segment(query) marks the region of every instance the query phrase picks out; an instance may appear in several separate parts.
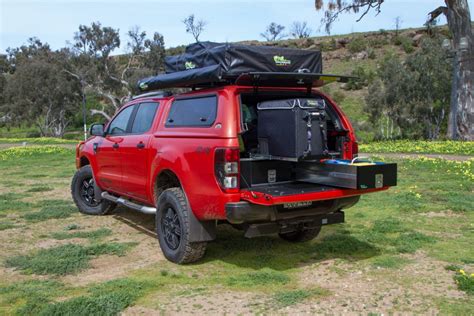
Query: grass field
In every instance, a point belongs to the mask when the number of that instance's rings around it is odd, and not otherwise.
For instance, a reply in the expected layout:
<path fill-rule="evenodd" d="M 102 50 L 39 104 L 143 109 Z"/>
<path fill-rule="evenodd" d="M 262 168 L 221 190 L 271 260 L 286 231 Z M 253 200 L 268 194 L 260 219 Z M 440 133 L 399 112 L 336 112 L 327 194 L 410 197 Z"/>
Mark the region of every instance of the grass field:
<path fill-rule="evenodd" d="M 474 161 L 449 161 L 429 158 L 399 159 L 399 185 L 386 192 L 364 196 L 359 204 L 346 211 L 346 223 L 324 227 L 320 236 L 314 241 L 296 245 L 271 237 L 248 240 L 239 232 L 226 225 L 219 226 L 218 240 L 210 244 L 204 261 L 180 267 L 166 261 L 160 251 L 154 232 L 153 217 L 122 208 L 111 215 L 99 217 L 81 215 L 76 210 L 69 195 L 69 184 L 74 171 L 74 149 L 54 147 L 30 147 L 0 151 L 0 299 L 0 315 L 114 315 L 122 312 L 126 314 L 274 314 L 311 313 L 340 314 L 348 313 L 368 315 L 395 313 L 451 314 L 470 315 L 474 304 L 474 195 Z"/>

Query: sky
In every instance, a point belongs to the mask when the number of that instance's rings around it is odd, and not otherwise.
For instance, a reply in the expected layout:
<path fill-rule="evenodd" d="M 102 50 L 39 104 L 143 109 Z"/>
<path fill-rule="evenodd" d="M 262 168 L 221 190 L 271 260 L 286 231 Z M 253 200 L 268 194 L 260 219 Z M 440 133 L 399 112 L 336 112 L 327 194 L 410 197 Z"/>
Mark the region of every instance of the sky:
<path fill-rule="evenodd" d="M 123 53 L 126 48 L 125 41 L 126 33 L 131 27 L 138 26 L 150 35 L 157 31 L 164 36 L 166 48 L 193 42 L 192 36 L 186 33 L 182 20 L 191 13 L 208 23 L 200 39 L 218 42 L 263 39 L 260 35 L 269 23 L 276 22 L 289 28 L 294 21 L 306 21 L 314 31 L 313 35 L 318 36 L 325 35 L 324 28 L 320 28 L 322 13 L 314 10 L 314 0 L 189 0 L 86 0 L 82 1 L 72 0 L 0 0 L 0 53 L 4 53 L 8 47 L 17 47 L 27 42 L 28 38 L 35 37 L 50 44 L 53 49 L 64 47 L 71 41 L 80 24 L 90 25 L 93 21 L 100 21 L 103 26 L 111 26 L 120 30 L 122 45 L 115 53 Z M 357 22 L 358 14 L 343 14 L 332 28 L 332 34 L 341 34 L 394 28 L 394 20 L 398 15 L 402 21 L 402 28 L 421 27 L 426 20 L 427 13 L 439 6 L 444 4 L 444 0 L 386 0 L 382 7 L 382 12 L 377 16 L 370 12 L 361 22 Z M 474 11 L 474 0 L 468 0 L 470 8 Z M 438 24 L 447 23 L 443 17 Z"/>

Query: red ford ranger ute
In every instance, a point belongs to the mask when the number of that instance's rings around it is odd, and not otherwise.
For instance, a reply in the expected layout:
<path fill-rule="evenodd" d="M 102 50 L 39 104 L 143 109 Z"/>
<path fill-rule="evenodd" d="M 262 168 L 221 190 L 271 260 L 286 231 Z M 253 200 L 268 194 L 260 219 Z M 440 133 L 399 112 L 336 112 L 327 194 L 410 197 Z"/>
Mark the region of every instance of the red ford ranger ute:
<path fill-rule="evenodd" d="M 174 96 L 168 93 L 154 92 L 136 97 L 120 109 L 107 125 L 93 124 L 90 129 L 91 138 L 77 145 L 76 154 L 77 171 L 72 181 L 71 190 L 74 201 L 82 214 L 105 215 L 119 204 L 144 213 L 155 214 L 157 237 L 165 257 L 174 263 L 187 263 L 196 261 L 203 257 L 208 242 L 216 239 L 216 224 L 226 223 L 245 231 L 245 236 L 250 238 L 264 235 L 277 234 L 288 242 L 303 242 L 315 238 L 323 225 L 345 222 L 343 209 L 353 206 L 363 194 L 387 189 L 381 174 L 375 174 L 375 186 L 356 185 L 353 189 L 328 184 L 324 175 L 326 169 L 318 169 L 322 164 L 258 155 L 259 149 L 264 145 L 259 138 L 259 104 L 271 100 L 308 98 L 323 100 L 325 105 L 326 154 L 335 159 L 350 161 L 357 157 L 358 147 L 352 126 L 347 118 L 332 99 L 318 90 L 292 87 L 259 87 L 258 91 L 252 86 L 228 85 L 194 91 Z M 289 127 L 279 125 L 276 121 L 265 124 L 284 135 Z M 337 177 L 342 173 L 330 171 L 326 175 Z"/>

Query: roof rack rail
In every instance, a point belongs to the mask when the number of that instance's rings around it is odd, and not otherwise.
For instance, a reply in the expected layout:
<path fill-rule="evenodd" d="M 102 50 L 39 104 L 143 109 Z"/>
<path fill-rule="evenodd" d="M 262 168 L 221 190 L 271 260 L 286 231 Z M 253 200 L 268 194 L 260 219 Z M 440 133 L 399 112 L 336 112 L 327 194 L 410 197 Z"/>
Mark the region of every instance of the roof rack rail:
<path fill-rule="evenodd" d="M 154 91 L 137 95 L 133 96 L 132 97 L 131 99 L 133 100 L 146 97 L 168 97 L 173 95 L 173 93 L 169 91 L 163 91 L 159 90 L 161 91 Z"/>

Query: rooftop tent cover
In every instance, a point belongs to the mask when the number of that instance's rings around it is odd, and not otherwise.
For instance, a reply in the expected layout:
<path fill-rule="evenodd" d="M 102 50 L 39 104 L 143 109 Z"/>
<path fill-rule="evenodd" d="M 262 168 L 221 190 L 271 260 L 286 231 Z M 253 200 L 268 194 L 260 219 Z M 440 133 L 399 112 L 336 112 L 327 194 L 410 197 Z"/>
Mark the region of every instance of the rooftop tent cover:
<path fill-rule="evenodd" d="M 188 45 L 184 54 L 173 56 L 169 56 L 165 58 L 165 67 L 166 73 L 170 73 L 216 65 L 220 65 L 224 74 L 228 76 L 237 76 L 243 73 L 252 72 L 299 72 L 322 73 L 322 61 L 321 52 L 317 51 L 285 48 L 270 46 L 255 46 L 239 44 L 204 42 Z"/>
<path fill-rule="evenodd" d="M 300 75 L 318 74 L 322 73 L 322 59 L 321 52 L 316 51 L 265 46 L 256 46 L 225 43 L 202 42 L 189 45 L 183 54 L 165 57 L 165 67 L 166 73 L 140 80 L 137 85 L 141 91 L 147 91 L 175 87 L 185 87 L 208 86 L 213 84 L 230 83 L 235 83 L 240 75 L 254 73 Z M 253 80 L 251 75 L 241 79 L 242 83 L 247 79 Z M 299 82 L 301 78 L 289 78 Z"/>

